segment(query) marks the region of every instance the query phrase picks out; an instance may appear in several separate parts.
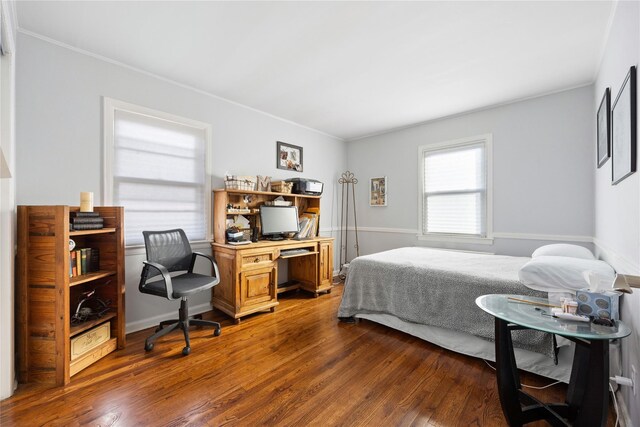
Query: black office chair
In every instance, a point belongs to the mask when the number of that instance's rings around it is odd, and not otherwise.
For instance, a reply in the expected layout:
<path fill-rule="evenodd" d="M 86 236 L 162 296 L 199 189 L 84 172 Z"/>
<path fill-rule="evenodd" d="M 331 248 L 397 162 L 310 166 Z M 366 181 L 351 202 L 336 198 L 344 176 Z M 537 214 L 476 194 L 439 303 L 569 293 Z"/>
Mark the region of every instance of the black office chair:
<path fill-rule="evenodd" d="M 219 283 L 219 270 L 213 258 L 204 254 L 192 251 L 185 233 L 182 229 L 163 231 L 143 231 L 147 258 L 144 262 L 139 288 L 140 292 L 166 298 L 172 300 L 180 298 L 179 319 L 165 321 L 161 321 L 154 334 L 145 340 L 145 351 L 153 350 L 155 340 L 178 328 L 182 329 L 186 343 L 182 353 L 187 356 L 190 352 L 189 326 L 194 325 L 215 327 L 214 336 L 219 336 L 221 332 L 220 324 L 212 321 L 190 318 L 188 312 L 188 296 L 211 288 Z M 192 273 L 197 255 L 203 257 L 211 262 L 214 272 L 214 276 Z M 170 272 L 182 271 L 182 274 L 171 276 Z M 159 280 L 155 276 L 162 276 Z"/>

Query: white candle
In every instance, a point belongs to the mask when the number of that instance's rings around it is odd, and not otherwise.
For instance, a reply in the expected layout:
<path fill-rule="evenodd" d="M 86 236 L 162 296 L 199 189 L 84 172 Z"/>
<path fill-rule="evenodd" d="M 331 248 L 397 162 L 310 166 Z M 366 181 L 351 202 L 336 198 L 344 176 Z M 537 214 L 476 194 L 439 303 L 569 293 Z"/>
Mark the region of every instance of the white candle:
<path fill-rule="evenodd" d="M 93 192 L 81 192 L 80 195 L 80 212 L 93 212 Z"/>

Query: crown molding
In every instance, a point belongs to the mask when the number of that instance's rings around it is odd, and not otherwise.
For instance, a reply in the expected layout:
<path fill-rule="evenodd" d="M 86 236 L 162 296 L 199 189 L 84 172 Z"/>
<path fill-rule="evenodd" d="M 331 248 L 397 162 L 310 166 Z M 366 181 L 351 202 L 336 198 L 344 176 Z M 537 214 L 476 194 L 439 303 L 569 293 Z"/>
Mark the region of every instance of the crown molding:
<path fill-rule="evenodd" d="M 99 60 L 142 74 L 211 98 L 220 101 L 242 108 L 302 129 L 325 136 L 343 143 L 345 139 L 295 122 L 266 112 L 240 103 L 177 81 L 171 79 L 134 66 L 129 65 L 111 58 L 79 48 L 70 45 L 32 31 L 18 27 L 17 32 L 24 35 L 35 38 L 62 48 Z"/>

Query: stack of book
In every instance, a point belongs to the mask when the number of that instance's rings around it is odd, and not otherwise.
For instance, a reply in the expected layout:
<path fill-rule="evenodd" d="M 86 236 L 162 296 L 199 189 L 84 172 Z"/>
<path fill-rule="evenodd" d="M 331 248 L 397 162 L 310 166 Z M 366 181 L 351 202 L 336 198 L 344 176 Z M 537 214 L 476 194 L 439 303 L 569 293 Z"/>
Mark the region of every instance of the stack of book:
<path fill-rule="evenodd" d="M 71 215 L 71 221 L 70 225 L 72 230 L 85 230 L 102 229 L 104 226 L 104 219 L 100 216 L 98 212 L 73 212 Z"/>
<path fill-rule="evenodd" d="M 318 214 L 314 212 L 304 212 L 299 219 L 299 230 L 300 230 L 296 236 L 297 239 L 303 239 L 316 237 L 317 235 L 319 219 Z"/>
<path fill-rule="evenodd" d="M 70 264 L 69 277 L 75 277 L 84 274 L 99 271 L 100 259 L 99 248 L 84 248 L 70 251 Z"/>

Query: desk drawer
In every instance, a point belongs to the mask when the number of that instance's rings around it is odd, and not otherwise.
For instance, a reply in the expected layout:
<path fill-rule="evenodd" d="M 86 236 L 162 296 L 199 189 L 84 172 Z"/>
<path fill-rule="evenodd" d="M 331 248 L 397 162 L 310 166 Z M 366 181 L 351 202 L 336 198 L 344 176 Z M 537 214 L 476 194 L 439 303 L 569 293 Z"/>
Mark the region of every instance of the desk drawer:
<path fill-rule="evenodd" d="M 245 268 L 260 267 L 264 267 L 273 263 L 276 257 L 273 250 L 267 251 L 248 253 L 241 253 L 241 264 L 244 271 Z"/>

